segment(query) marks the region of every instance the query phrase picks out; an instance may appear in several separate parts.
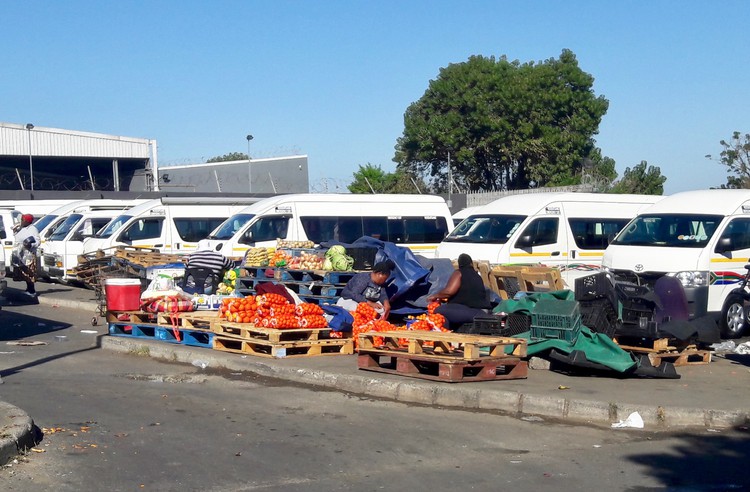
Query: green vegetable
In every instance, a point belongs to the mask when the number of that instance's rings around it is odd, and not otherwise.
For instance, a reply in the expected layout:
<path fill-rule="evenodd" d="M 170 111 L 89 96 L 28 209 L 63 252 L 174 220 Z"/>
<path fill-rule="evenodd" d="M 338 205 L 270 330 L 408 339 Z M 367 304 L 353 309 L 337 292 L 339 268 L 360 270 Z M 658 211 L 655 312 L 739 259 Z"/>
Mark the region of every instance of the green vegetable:
<path fill-rule="evenodd" d="M 326 258 L 333 258 L 334 256 L 341 255 L 345 255 L 346 253 L 346 249 L 341 245 L 334 245 L 329 248 L 325 254 Z"/>

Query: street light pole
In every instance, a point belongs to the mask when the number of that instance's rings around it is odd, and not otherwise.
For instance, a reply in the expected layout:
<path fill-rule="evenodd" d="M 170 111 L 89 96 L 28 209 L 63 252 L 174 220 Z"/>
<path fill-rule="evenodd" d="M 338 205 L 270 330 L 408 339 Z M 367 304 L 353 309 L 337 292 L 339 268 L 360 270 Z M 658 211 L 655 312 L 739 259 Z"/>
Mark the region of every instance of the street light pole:
<path fill-rule="evenodd" d="M 31 141 L 31 131 L 34 127 L 34 125 L 28 122 L 25 127 L 27 130 L 28 137 L 29 159 L 30 176 L 31 184 L 31 191 L 34 191 L 33 164 L 32 154 Z"/>
<path fill-rule="evenodd" d="M 250 143 L 253 138 L 254 138 L 252 134 L 248 134 L 246 137 L 247 141 L 247 146 L 248 152 L 247 150 L 248 166 L 248 178 L 249 182 L 248 186 L 248 193 L 252 193 L 252 175 L 250 163 Z"/>
<path fill-rule="evenodd" d="M 452 207 L 451 193 L 452 191 L 452 174 L 450 156 L 450 151 L 448 151 L 447 154 L 448 160 L 447 158 L 448 170 L 448 197 L 447 204 L 449 208 Z"/>

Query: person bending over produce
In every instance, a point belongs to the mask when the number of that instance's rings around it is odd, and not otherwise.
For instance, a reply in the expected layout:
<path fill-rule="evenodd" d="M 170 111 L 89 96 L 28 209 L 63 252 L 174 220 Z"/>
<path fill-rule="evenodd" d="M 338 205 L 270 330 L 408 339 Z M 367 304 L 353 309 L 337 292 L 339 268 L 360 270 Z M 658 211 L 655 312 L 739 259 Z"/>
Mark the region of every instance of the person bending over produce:
<path fill-rule="evenodd" d="M 444 316 L 449 323 L 449 329 L 454 330 L 462 324 L 473 322 L 473 318 L 491 307 L 484 283 L 478 273 L 473 267 L 473 259 L 467 254 L 461 254 L 458 258 L 458 268 L 454 271 L 443 289 L 427 298 L 429 302 L 439 301 L 445 302 L 434 311 Z"/>
<path fill-rule="evenodd" d="M 337 304 L 349 311 L 354 311 L 359 303 L 365 302 L 374 308 L 382 320 L 387 320 L 390 310 L 390 305 L 384 286 L 392 271 L 396 265 L 391 259 L 375 264 L 371 272 L 362 272 L 353 276 L 346 285 Z"/>

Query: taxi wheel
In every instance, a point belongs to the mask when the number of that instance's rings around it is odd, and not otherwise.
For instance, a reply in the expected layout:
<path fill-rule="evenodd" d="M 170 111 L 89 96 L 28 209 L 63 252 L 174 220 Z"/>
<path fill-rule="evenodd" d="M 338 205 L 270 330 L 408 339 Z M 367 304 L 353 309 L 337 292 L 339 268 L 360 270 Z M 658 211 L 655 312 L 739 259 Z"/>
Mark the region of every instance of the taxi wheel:
<path fill-rule="evenodd" d="M 746 310 L 744 306 L 744 300 L 743 296 L 736 294 L 730 294 L 727 298 L 721 313 L 720 324 L 721 334 L 722 338 L 739 338 L 745 331 L 748 323 Z"/>

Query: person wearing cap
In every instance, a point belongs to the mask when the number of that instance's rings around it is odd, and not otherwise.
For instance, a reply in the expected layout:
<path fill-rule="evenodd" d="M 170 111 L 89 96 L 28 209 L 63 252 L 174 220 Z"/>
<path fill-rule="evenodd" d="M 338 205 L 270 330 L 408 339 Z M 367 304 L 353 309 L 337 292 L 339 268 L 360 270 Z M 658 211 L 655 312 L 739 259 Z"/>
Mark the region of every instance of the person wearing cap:
<path fill-rule="evenodd" d="M 371 272 L 362 272 L 355 275 L 351 278 L 342 291 L 341 296 L 336 305 L 343 307 L 349 311 L 354 311 L 359 303 L 365 302 L 374 308 L 380 316 L 380 319 L 387 320 L 390 310 L 390 304 L 384 286 L 396 265 L 391 259 L 375 264 Z"/>
<path fill-rule="evenodd" d="M 474 269 L 472 258 L 467 254 L 461 254 L 458 258 L 458 267 L 451 275 L 443 289 L 427 298 L 428 302 L 440 301 L 444 303 L 434 311 L 445 317 L 449 324 L 448 329 L 455 330 L 465 323 L 472 323 L 475 316 L 485 313 L 491 306 L 485 285 L 479 273 Z"/>
<path fill-rule="evenodd" d="M 19 281 L 25 281 L 27 286 L 25 291 L 27 295 L 35 297 L 36 295 L 35 285 L 38 261 L 37 254 L 38 247 L 40 243 L 40 237 L 39 232 L 33 224 L 34 218 L 32 214 L 23 214 L 20 222 L 15 228 L 14 244 L 11 261 L 14 267 L 13 272 L 13 279 Z"/>

